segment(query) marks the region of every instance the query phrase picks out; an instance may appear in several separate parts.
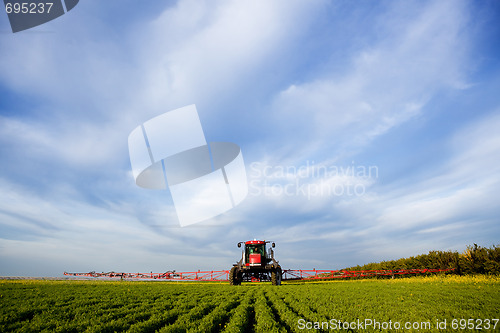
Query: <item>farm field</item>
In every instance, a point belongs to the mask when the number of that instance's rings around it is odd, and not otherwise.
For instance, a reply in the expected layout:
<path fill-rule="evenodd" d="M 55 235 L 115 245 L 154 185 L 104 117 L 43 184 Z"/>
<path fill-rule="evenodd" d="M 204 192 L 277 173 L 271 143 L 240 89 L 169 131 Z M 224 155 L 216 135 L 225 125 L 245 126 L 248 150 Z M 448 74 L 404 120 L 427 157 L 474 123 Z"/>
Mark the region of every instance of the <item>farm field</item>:
<path fill-rule="evenodd" d="M 309 282 L 286 282 L 279 287 L 268 284 L 244 284 L 240 286 L 230 286 L 226 283 L 116 281 L 94 281 L 0 280 L 0 332 L 220 332 L 292 332 L 315 331 L 348 332 L 347 325 L 351 325 L 351 332 L 396 331 L 398 322 L 402 331 L 437 331 L 437 323 L 441 325 L 440 332 L 457 332 L 481 328 L 485 331 L 500 331 L 500 278 L 483 276 L 468 277 L 448 276 L 432 276 L 395 279 Z"/>

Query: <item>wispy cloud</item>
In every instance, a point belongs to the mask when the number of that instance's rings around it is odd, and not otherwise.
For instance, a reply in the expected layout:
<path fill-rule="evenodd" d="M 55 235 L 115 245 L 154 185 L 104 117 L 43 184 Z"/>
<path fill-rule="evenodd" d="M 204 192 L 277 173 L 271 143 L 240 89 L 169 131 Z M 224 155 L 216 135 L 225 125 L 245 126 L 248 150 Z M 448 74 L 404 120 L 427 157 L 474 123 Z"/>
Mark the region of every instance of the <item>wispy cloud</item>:
<path fill-rule="evenodd" d="M 277 96 L 273 106 L 280 136 L 287 131 L 292 131 L 299 140 L 292 140 L 293 149 L 318 141 L 322 143 L 312 147 L 323 154 L 326 147 L 334 150 L 359 148 L 392 128 L 417 116 L 432 96 L 444 89 L 460 89 L 467 85 L 465 79 L 467 72 L 468 19 L 465 5 L 453 2 L 428 3 L 422 8 L 416 4 L 395 5 L 391 9 L 379 16 L 375 27 L 381 34 L 369 45 L 354 52 L 351 56 L 348 69 L 341 73 L 322 73 L 322 78 L 299 84 L 291 85 Z M 411 18 L 407 16 L 408 12 L 415 13 Z"/>
<path fill-rule="evenodd" d="M 226 268 L 239 256 L 234 243 L 249 238 L 274 238 L 281 244 L 278 252 L 284 266 L 335 268 L 424 252 L 433 249 L 458 248 L 472 242 L 497 238 L 499 163 L 499 111 L 481 103 L 499 82 L 481 82 L 488 90 L 470 84 L 470 73 L 482 64 L 471 57 L 484 21 L 477 3 L 457 1 L 388 3 L 370 5 L 319 1 L 224 1 L 208 2 L 187 0 L 165 5 L 150 5 L 142 11 L 120 12 L 131 17 L 111 18 L 113 3 L 86 4 L 48 26 L 53 33 L 4 34 L 0 38 L 0 90 L 0 246 L 0 265 L 8 273 L 56 274 L 65 269 L 142 270 Z M 258 180 L 243 204 L 221 216 L 188 228 L 179 228 L 169 192 L 146 191 L 135 186 L 129 166 L 126 137 L 138 124 L 168 110 L 196 102 L 208 141 L 230 141 L 240 144 L 251 180 Z M 251 166 L 256 161 L 268 166 L 300 167 L 312 162 L 318 167 L 377 166 L 377 176 L 336 174 L 330 177 L 305 177 L 293 171 L 267 177 L 253 177 Z M 411 173 L 397 161 L 411 155 L 415 140 L 427 149 L 439 146 L 431 161 L 419 161 L 419 173 Z M 314 189 L 361 186 L 363 195 L 302 195 L 299 184 Z M 461 106 L 461 95 L 475 100 L 474 107 L 455 118 L 453 110 Z M 291 189 L 298 193 L 273 193 L 273 184 Z M 374 165 L 372 148 L 379 152 Z M 410 137 L 406 128 L 419 134 Z"/>

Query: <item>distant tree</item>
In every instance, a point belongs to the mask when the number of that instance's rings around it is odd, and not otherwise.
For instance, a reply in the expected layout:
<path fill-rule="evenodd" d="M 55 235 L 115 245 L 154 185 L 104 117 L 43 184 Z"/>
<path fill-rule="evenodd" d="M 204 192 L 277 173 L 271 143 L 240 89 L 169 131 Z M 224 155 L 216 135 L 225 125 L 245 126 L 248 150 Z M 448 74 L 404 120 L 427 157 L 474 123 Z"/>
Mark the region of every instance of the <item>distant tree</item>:
<path fill-rule="evenodd" d="M 455 273 L 462 275 L 473 274 L 481 274 L 500 275 L 500 245 L 495 245 L 490 248 L 485 248 L 474 244 L 474 246 L 468 246 L 466 250 L 461 254 L 456 251 L 431 251 L 427 254 L 418 255 L 418 256 L 389 261 L 383 261 L 379 263 L 371 263 L 360 266 L 360 265 L 344 269 L 353 271 L 366 270 L 386 270 L 409 269 L 442 269 L 455 268 Z"/>

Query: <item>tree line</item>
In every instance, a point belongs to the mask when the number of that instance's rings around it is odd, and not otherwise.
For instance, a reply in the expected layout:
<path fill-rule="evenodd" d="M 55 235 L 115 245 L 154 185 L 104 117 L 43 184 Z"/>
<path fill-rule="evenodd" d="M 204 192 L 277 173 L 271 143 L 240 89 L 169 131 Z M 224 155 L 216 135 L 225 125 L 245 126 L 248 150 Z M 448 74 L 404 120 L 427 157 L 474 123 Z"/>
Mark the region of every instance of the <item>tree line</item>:
<path fill-rule="evenodd" d="M 411 257 L 377 263 L 371 263 L 361 266 L 359 265 L 344 269 L 353 271 L 362 270 L 387 270 L 410 269 L 440 269 L 455 268 L 454 273 L 461 275 L 477 274 L 500 275 L 500 245 L 495 245 L 489 248 L 479 246 L 475 244 L 472 246 L 468 246 L 464 252 L 460 253 L 456 251 L 430 251 L 429 253 Z"/>

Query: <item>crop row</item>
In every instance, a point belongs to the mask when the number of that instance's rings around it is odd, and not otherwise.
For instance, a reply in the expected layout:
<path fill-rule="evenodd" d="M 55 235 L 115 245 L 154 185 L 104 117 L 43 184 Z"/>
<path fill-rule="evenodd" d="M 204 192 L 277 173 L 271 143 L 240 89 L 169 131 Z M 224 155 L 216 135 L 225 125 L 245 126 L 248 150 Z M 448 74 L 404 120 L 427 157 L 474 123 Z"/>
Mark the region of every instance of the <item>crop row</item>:
<path fill-rule="evenodd" d="M 500 307 L 500 279 L 454 278 L 437 278 L 421 279 L 410 279 L 358 281 L 343 281 L 327 283 L 285 284 L 279 287 L 263 284 L 248 284 L 236 287 L 223 284 L 198 283 L 72 281 L 68 282 L 58 281 L 0 281 L 0 332 L 38 332 L 42 331 L 65 332 L 269 332 L 303 332 L 298 325 L 299 321 L 324 323 L 334 319 L 342 321 L 354 321 L 369 318 L 381 321 L 388 320 L 397 321 L 431 321 L 460 318 L 496 318 Z"/>

